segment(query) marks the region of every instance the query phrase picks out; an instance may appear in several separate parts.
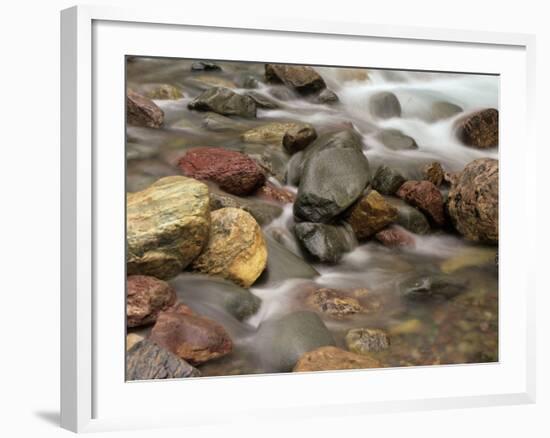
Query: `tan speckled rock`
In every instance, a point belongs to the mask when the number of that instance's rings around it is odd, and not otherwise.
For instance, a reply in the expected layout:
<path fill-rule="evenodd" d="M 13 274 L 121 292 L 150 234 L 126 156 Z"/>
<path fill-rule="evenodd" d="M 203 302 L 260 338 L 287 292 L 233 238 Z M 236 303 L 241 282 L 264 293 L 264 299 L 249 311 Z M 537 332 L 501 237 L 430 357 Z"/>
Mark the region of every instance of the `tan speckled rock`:
<path fill-rule="evenodd" d="M 311 125 L 304 123 L 289 122 L 285 123 L 277 122 L 272 122 L 247 131 L 242 135 L 242 139 L 246 142 L 264 144 L 271 144 L 284 147 L 288 153 L 294 153 L 304 149 L 317 137 L 317 133 Z"/>
<path fill-rule="evenodd" d="M 126 351 L 130 350 L 133 346 L 144 339 L 143 337 L 135 333 L 131 333 L 126 336 Z"/>
<path fill-rule="evenodd" d="M 149 275 L 162 279 L 167 279 L 176 275 L 200 254 L 208 238 L 210 218 L 209 211 L 209 194 L 207 185 L 193 179 L 181 176 L 173 176 L 160 179 L 143 191 L 127 194 L 127 273 L 131 275 L 136 274 Z"/>
<path fill-rule="evenodd" d="M 304 354 L 299 360 L 293 370 L 295 372 L 305 372 L 318 371 L 339 370 L 377 368 L 381 367 L 380 362 L 375 359 L 365 355 L 361 355 L 347 351 L 331 346 L 325 346 Z"/>
<path fill-rule="evenodd" d="M 478 159 L 468 164 L 463 171 L 457 178 L 449 193 L 448 204 L 448 210 L 455 227 L 463 236 L 469 240 L 476 242 L 497 243 L 499 238 L 498 221 L 498 198 L 499 164 L 496 159 Z"/>
<path fill-rule="evenodd" d="M 264 270 L 267 262 L 267 249 L 261 229 L 255 219 L 247 212 L 238 208 L 222 208 L 211 213 L 211 225 L 209 241 L 203 252 L 192 264 L 192 269 L 207 274 L 226 278 L 244 287 L 250 287 Z"/>
<path fill-rule="evenodd" d="M 457 121 L 457 135 L 466 145 L 477 148 L 482 149 L 498 147 L 499 139 L 499 113 L 497 109 L 489 108 L 466 116 Z"/>

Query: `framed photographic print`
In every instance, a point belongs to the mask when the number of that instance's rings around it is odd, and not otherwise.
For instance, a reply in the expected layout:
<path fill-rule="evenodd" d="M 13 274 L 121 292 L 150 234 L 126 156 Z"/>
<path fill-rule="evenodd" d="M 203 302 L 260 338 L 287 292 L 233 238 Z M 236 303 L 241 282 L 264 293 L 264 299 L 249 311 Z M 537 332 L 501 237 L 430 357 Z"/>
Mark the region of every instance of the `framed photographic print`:
<path fill-rule="evenodd" d="M 62 426 L 75 431 L 171 426 L 233 421 L 251 416 L 268 421 L 285 416 L 299 417 L 533 402 L 534 398 L 534 316 L 528 255 L 534 242 L 533 140 L 530 124 L 533 108 L 533 36 L 272 19 L 228 23 L 212 14 L 207 20 L 182 13 L 77 7 L 62 11 Z"/>

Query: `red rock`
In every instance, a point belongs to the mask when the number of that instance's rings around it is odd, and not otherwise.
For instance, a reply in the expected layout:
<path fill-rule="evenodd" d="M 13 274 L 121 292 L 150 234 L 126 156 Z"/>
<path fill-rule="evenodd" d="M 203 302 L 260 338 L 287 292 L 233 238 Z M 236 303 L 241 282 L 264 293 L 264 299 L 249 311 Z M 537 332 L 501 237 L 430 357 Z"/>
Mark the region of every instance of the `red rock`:
<path fill-rule="evenodd" d="M 150 340 L 165 348 L 185 360 L 194 365 L 224 356 L 232 351 L 232 341 L 223 327 L 212 320 L 187 312 L 187 305 L 174 311 L 161 312 L 151 332 Z"/>
<path fill-rule="evenodd" d="M 127 123 L 131 125 L 142 126 L 153 128 L 158 128 L 162 126 L 164 122 L 164 112 L 151 100 L 131 90 L 127 90 L 126 107 Z"/>
<path fill-rule="evenodd" d="M 260 187 L 254 194 L 258 197 L 265 200 L 272 201 L 284 204 L 289 203 L 293 203 L 296 197 L 295 194 L 290 191 L 283 188 L 277 187 L 271 183 L 267 182 L 267 183 Z"/>
<path fill-rule="evenodd" d="M 160 311 L 167 309 L 175 303 L 176 299 L 176 291 L 167 283 L 154 277 L 142 275 L 132 275 L 127 278 L 127 327 L 135 327 L 154 323 Z"/>
<path fill-rule="evenodd" d="M 390 247 L 409 247 L 415 245 L 415 241 L 411 234 L 402 228 L 395 226 L 391 226 L 377 233 L 375 236 L 376 239 L 385 246 Z"/>
<path fill-rule="evenodd" d="M 263 172 L 256 162 L 246 155 L 239 152 L 219 148 L 209 147 L 197 147 L 189 150 L 178 162 L 178 166 L 186 176 L 200 180 L 213 182 L 219 185 L 220 188 L 229 193 L 236 195 L 248 195 L 265 183 L 265 176 Z"/>
<path fill-rule="evenodd" d="M 428 181 L 406 181 L 399 189 L 396 194 L 400 198 L 411 205 L 418 208 L 423 212 L 428 215 L 431 220 L 438 226 L 442 226 L 445 222 L 444 209 L 444 201 L 441 193 L 434 184 Z"/>

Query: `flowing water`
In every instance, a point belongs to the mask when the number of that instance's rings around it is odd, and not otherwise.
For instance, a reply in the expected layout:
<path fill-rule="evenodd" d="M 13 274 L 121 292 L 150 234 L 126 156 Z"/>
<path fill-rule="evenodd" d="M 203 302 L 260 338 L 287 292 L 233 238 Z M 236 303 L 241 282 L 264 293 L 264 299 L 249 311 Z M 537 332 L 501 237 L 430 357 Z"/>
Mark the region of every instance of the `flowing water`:
<path fill-rule="evenodd" d="M 477 150 L 461 145 L 452 126 L 465 113 L 488 107 L 498 108 L 498 78 L 491 76 L 397 71 L 346 69 L 320 67 L 316 69 L 341 101 L 336 105 L 319 104 L 290 93 L 286 88 L 259 83 L 254 91 L 275 102 L 279 109 L 259 110 L 255 120 L 233 120 L 225 125 L 205 126 L 205 114 L 187 110 L 187 104 L 211 84 L 231 87 L 238 93 L 249 92 L 242 85 L 248 77 L 263 78 L 263 64 L 220 62 L 223 72 L 190 72 L 191 61 L 149 58 L 130 61 L 127 68 L 127 86 L 138 89 L 145 83 L 170 83 L 183 89 L 184 97 L 177 100 L 154 100 L 165 111 L 165 127 L 161 129 L 127 127 L 127 190 L 136 192 L 162 176 L 179 174 L 174 164 L 187 148 L 198 146 L 218 146 L 261 155 L 268 146 L 244 145 L 239 135 L 245 130 L 272 121 L 301 121 L 311 123 L 319 133 L 351 126 L 362 135 L 365 153 L 373 170 L 382 163 L 398 169 L 408 179 L 419 179 L 423 164 L 438 160 L 447 171 L 459 171 L 472 160 L 483 157 L 498 158 L 498 150 Z M 313 279 L 290 278 L 261 279 L 249 290 L 263 300 L 259 311 L 241 323 L 218 306 L 207 291 L 201 291 L 191 277 L 183 275 L 172 281 L 181 300 L 197 311 L 221 323 L 235 341 L 235 351 L 225 358 L 200 366 L 203 375 L 242 374 L 277 371 L 266 366 L 255 335 L 261 323 L 304 307 L 303 291 L 312 285 L 351 291 L 371 311 L 348 319 L 322 318 L 340 347 L 345 348 L 343 337 L 348 329 L 358 327 L 381 328 L 390 332 L 391 349 L 373 354 L 387 366 L 421 365 L 497 361 L 498 357 L 498 269 L 495 263 L 497 248 L 474 245 L 448 231 L 435 231 L 428 235 L 414 235 L 415 245 L 408 249 L 390 249 L 374 242 L 361 243 L 336 265 L 313 264 L 320 275 Z M 437 274 L 442 272 L 467 284 L 466 291 L 452 300 L 416 303 L 404 300 L 399 293 L 399 284 L 419 273 Z M 291 230 L 294 223 L 291 205 L 287 205 L 280 216 L 263 227 L 265 235 L 278 235 L 278 240 L 290 251 L 306 259 Z M 369 98 L 378 91 L 391 91 L 399 98 L 403 116 L 379 120 L 369 113 Z M 416 140 L 418 148 L 411 150 L 391 150 L 377 138 L 382 129 L 397 129 Z M 444 120 L 434 120 L 431 111 L 433 103 L 442 101 L 460 106 L 464 111 Z M 270 156 L 274 168 L 284 167 L 287 159 L 274 153 Z M 284 180 L 278 175 L 270 179 L 276 185 L 285 186 Z M 294 193 L 298 188 L 286 185 Z"/>

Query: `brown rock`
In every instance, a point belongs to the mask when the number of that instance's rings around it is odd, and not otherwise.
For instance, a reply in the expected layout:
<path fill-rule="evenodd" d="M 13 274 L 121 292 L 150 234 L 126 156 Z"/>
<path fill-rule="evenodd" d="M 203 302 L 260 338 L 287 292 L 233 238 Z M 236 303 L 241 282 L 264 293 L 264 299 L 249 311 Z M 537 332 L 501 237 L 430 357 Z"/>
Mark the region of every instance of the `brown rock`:
<path fill-rule="evenodd" d="M 397 219 L 398 213 L 397 209 L 390 204 L 375 190 L 371 190 L 367 195 L 362 197 L 350 210 L 349 214 L 346 220 L 351 226 L 358 239 L 363 239 L 368 238 L 388 225 Z"/>
<path fill-rule="evenodd" d="M 154 277 L 141 275 L 132 275 L 127 278 L 127 327 L 135 327 L 149 324 L 155 321 L 160 311 L 165 310 L 176 302 L 176 291 L 167 283 Z"/>
<path fill-rule="evenodd" d="M 390 345 L 390 339 L 388 335 L 385 331 L 378 329 L 359 328 L 348 331 L 345 337 L 346 346 L 351 351 L 358 354 L 367 354 L 370 352 L 377 352 L 388 349 Z"/>
<path fill-rule="evenodd" d="M 273 122 L 249 130 L 242 134 L 242 138 L 245 142 L 254 143 L 275 145 L 283 147 L 288 153 L 292 154 L 306 148 L 311 142 L 317 138 L 317 134 L 315 130 L 310 124 L 293 122 Z"/>
<path fill-rule="evenodd" d="M 262 186 L 254 192 L 254 195 L 262 199 L 279 203 L 285 204 L 294 202 L 296 197 L 295 194 L 281 187 L 277 187 L 271 183 L 268 182 Z"/>
<path fill-rule="evenodd" d="M 318 92 L 327 87 L 322 77 L 312 68 L 308 66 L 300 66 L 277 64 L 265 64 L 265 74 L 267 82 L 276 83 L 281 83 L 293 89 L 300 94 L 309 94 Z"/>
<path fill-rule="evenodd" d="M 423 169 L 423 178 L 428 181 L 432 183 L 437 187 L 441 185 L 445 179 L 445 173 L 440 163 L 438 162 L 433 162 L 426 165 Z"/>
<path fill-rule="evenodd" d="M 236 283 L 246 288 L 251 286 L 265 269 L 267 262 L 267 247 L 260 227 L 254 218 L 244 210 L 237 208 L 222 208 L 211 213 L 211 224 L 209 241 L 203 252 L 192 264 L 192 269 L 205 274 L 223 277 Z"/>
<path fill-rule="evenodd" d="M 161 312 L 151 332 L 150 340 L 165 348 L 181 358 L 194 365 L 224 356 L 231 352 L 233 344 L 229 336 L 223 327 L 214 321 L 197 315 L 193 315 L 176 310 Z"/>
<path fill-rule="evenodd" d="M 498 147 L 499 139 L 498 131 L 499 129 L 499 114 L 498 110 L 492 108 L 480 111 L 460 119 L 457 123 L 457 134 L 461 141 L 470 146 L 482 149 Z"/>
<path fill-rule="evenodd" d="M 307 306 L 318 312 L 337 319 L 345 318 L 362 312 L 363 310 L 362 306 L 356 298 L 348 296 L 336 289 L 322 288 L 310 290 L 308 293 L 305 301 Z"/>
<path fill-rule="evenodd" d="M 314 350 L 303 355 L 299 360 L 293 370 L 295 372 L 308 372 L 317 371 L 340 370 L 357 369 L 378 368 L 382 367 L 381 363 L 375 359 L 365 355 L 361 355 L 330 346 L 326 346 Z"/>
<path fill-rule="evenodd" d="M 237 195 L 246 195 L 251 193 L 265 183 L 265 175 L 255 161 L 244 154 L 238 152 L 220 148 L 208 147 L 196 147 L 188 150 L 186 154 L 179 160 L 178 165 L 184 174 L 193 178 L 206 181 L 211 181 L 219 185 L 220 188 L 229 193 Z"/>
<path fill-rule="evenodd" d="M 456 229 L 467 239 L 475 242 L 498 243 L 499 232 L 498 227 L 498 198 L 499 164 L 496 159 L 478 159 L 468 164 L 459 176 L 449 192 L 448 205 L 449 214 Z"/>
<path fill-rule="evenodd" d="M 164 112 L 151 100 L 131 90 L 127 90 L 126 107 L 126 115 L 127 123 L 131 125 L 148 127 L 153 128 L 158 128 L 162 126 L 164 122 Z"/>
<path fill-rule="evenodd" d="M 404 229 L 400 227 L 396 226 L 391 226 L 375 234 L 375 238 L 381 243 L 385 246 L 390 247 L 412 247 L 415 245 L 415 241 L 411 234 Z"/>
<path fill-rule="evenodd" d="M 420 209 L 423 213 L 427 214 L 432 221 L 438 226 L 442 226 L 445 222 L 443 197 L 441 193 L 434 184 L 428 181 L 406 181 L 397 192 L 397 196 L 411 205 Z"/>

